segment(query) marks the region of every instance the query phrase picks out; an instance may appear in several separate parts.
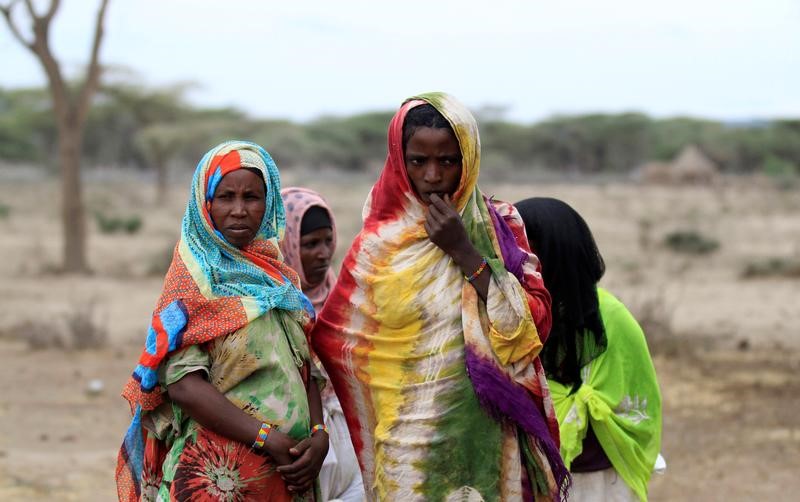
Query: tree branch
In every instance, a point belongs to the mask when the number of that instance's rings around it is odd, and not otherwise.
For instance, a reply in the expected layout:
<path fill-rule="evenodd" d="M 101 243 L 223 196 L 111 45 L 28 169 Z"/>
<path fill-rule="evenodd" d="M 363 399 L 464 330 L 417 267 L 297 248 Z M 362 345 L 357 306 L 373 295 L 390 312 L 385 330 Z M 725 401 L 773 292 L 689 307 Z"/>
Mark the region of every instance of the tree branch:
<path fill-rule="evenodd" d="M 49 45 L 49 29 L 52 19 L 46 16 L 38 16 L 35 11 L 31 0 L 25 0 L 25 4 L 33 21 L 33 29 L 34 39 L 30 46 L 43 68 L 48 78 L 48 82 L 53 98 L 53 107 L 57 120 L 62 124 L 68 124 L 71 111 L 68 93 L 63 78 L 58 60 L 53 55 Z M 49 12 L 58 7 L 59 0 L 52 0 Z"/>
<path fill-rule="evenodd" d="M 52 0 L 51 5 L 48 11 L 42 18 L 49 22 L 52 18 L 53 18 L 57 11 L 60 5 L 60 0 Z"/>
<path fill-rule="evenodd" d="M 33 19 L 35 21 L 39 19 L 35 11 L 31 0 L 25 0 L 25 4 L 27 7 L 28 11 L 30 15 Z"/>
<path fill-rule="evenodd" d="M 12 16 L 12 10 L 15 4 L 18 3 L 18 0 L 12 0 L 7 6 L 0 6 L 0 10 L 5 18 L 14 38 L 16 38 L 19 43 L 33 52 L 33 43 L 26 41 L 21 32 L 14 22 Z"/>
<path fill-rule="evenodd" d="M 91 98 L 94 94 L 99 84 L 99 80 L 101 69 L 99 62 L 99 52 L 104 32 L 104 20 L 108 4 L 108 0 L 102 0 L 97 14 L 94 37 L 91 53 L 91 58 L 87 70 L 87 76 L 76 105 L 76 111 L 79 125 L 83 123 L 88 113 Z M 59 1 L 54 0 L 54 3 Z"/>

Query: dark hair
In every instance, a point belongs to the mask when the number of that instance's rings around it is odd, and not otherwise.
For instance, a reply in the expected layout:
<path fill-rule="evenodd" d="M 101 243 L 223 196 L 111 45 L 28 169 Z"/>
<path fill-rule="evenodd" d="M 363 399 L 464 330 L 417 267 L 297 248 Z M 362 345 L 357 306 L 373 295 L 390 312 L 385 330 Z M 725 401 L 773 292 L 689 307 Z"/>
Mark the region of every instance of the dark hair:
<path fill-rule="evenodd" d="M 403 152 L 405 152 L 408 142 L 418 127 L 428 127 L 438 129 L 448 129 L 455 134 L 448 120 L 434 107 L 430 104 L 426 103 L 421 105 L 411 108 L 406 115 L 403 125 L 402 138 L 402 142 Z"/>
<path fill-rule="evenodd" d="M 573 384 L 572 393 L 581 385 L 581 368 L 606 350 L 607 340 L 598 304 L 597 283 L 605 273 L 605 265 L 588 225 L 574 209 L 562 201 L 551 198 L 530 198 L 519 202 L 515 205 L 523 219 L 529 243 L 541 262 L 544 283 L 552 298 L 553 327 L 540 356 L 543 365 L 548 376 L 564 384 Z"/>
<path fill-rule="evenodd" d="M 308 208 L 303 215 L 300 227 L 300 235 L 301 237 L 321 228 L 332 228 L 331 218 L 327 209 L 321 206 L 314 205 Z"/>

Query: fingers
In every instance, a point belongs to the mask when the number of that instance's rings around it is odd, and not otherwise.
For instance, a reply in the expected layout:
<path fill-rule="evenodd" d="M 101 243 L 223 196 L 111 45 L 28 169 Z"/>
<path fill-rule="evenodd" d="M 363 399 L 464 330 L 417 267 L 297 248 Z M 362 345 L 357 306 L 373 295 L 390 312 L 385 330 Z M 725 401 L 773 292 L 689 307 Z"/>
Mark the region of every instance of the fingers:
<path fill-rule="evenodd" d="M 435 208 L 439 213 L 443 215 L 447 215 L 455 212 L 454 208 L 449 195 L 445 194 L 444 199 L 433 193 L 430 197 L 431 203 L 429 206 L 429 210 Z"/>
<path fill-rule="evenodd" d="M 299 493 L 301 494 L 307 491 L 311 488 L 313 484 L 313 480 L 310 480 L 303 483 L 291 484 L 287 484 L 288 490 L 293 493 Z"/>
<path fill-rule="evenodd" d="M 279 466 L 277 469 L 284 477 L 291 479 L 299 475 L 302 471 L 308 467 L 311 461 L 311 456 L 307 451 L 288 465 Z"/>
<path fill-rule="evenodd" d="M 311 446 L 311 437 L 304 439 L 293 447 L 289 449 L 290 453 L 295 456 L 299 456 Z"/>

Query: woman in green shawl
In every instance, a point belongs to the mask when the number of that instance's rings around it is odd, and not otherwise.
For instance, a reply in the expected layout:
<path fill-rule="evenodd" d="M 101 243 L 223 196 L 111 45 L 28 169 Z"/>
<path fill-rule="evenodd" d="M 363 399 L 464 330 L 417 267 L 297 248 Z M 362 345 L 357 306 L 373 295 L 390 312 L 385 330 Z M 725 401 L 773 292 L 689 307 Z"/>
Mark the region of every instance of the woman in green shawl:
<path fill-rule="evenodd" d="M 564 202 L 549 198 L 531 198 L 515 204 L 525 224 L 530 245 L 540 258 L 544 282 L 552 297 L 553 328 L 540 356 L 545 369 L 560 428 L 562 457 L 574 476 L 570 499 L 575 501 L 646 500 L 648 483 L 660 450 L 661 432 L 661 398 L 653 365 L 642 330 L 625 306 L 607 291 L 596 285 L 605 272 L 604 262 L 588 226 L 578 213 Z"/>

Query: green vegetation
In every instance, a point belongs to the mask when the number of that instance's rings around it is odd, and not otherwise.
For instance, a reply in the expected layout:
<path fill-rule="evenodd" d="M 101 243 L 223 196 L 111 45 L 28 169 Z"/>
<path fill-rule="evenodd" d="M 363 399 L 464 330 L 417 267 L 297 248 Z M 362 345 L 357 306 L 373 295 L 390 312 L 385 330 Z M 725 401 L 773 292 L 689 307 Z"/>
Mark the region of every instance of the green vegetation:
<path fill-rule="evenodd" d="M 142 223 L 141 217 L 137 215 L 129 216 L 107 216 L 97 210 L 94 214 L 95 220 L 101 233 L 106 234 L 111 234 L 121 232 L 129 234 L 135 234 L 141 229 Z"/>
<path fill-rule="evenodd" d="M 765 278 L 769 277 L 782 278 L 800 278 L 800 258 L 780 257 L 772 257 L 764 259 L 753 261 L 746 264 L 741 273 L 742 277 L 747 279 L 754 278 Z"/>
<path fill-rule="evenodd" d="M 206 148 L 223 139 L 243 138 L 265 145 L 281 167 L 331 167 L 363 172 L 383 163 L 386 155 L 386 129 L 393 112 L 380 111 L 344 117 L 323 117 L 304 123 L 272 119 L 256 119 L 234 108 L 211 109 L 192 106 L 185 98 L 189 85 L 153 88 L 134 83 L 129 74 L 105 84 L 98 92 L 87 122 L 83 154 L 87 165 L 155 169 L 162 173 L 169 164 L 191 169 Z M 703 119 L 681 117 L 659 120 L 637 113 L 560 116 L 529 125 L 505 121 L 499 113 L 479 119 L 485 165 L 497 171 L 546 172 L 561 174 L 622 174 L 649 160 L 670 160 L 687 144 L 696 144 L 727 173 L 763 173 L 780 180 L 797 178 L 800 173 L 800 120 L 781 120 L 730 125 Z M 0 160 L 55 164 L 55 128 L 48 93 L 43 89 L 0 89 Z"/>
<path fill-rule="evenodd" d="M 705 236 L 694 230 L 679 230 L 670 233 L 665 237 L 664 243 L 670 250 L 681 253 L 698 255 L 711 253 L 719 247 L 719 241 Z"/>

